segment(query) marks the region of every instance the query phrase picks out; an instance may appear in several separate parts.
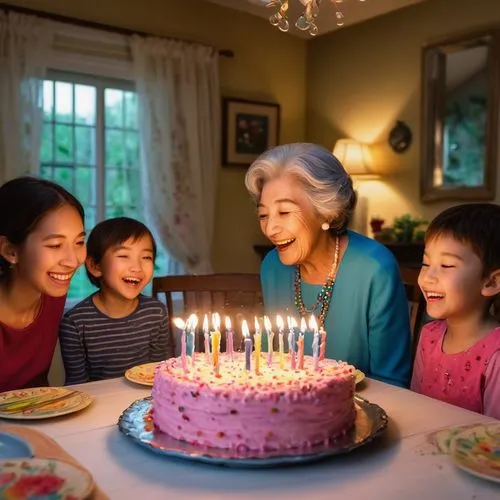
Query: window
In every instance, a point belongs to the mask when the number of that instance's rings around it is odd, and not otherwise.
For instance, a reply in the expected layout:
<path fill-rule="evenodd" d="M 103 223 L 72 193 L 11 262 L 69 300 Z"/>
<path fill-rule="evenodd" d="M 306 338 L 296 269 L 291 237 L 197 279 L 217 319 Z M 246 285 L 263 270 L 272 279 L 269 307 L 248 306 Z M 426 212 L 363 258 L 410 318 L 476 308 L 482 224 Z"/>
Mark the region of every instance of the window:
<path fill-rule="evenodd" d="M 140 199 L 140 158 L 137 105 L 137 96 L 131 82 L 73 74 L 51 72 L 44 82 L 43 105 L 44 114 L 40 161 L 41 176 L 58 183 L 75 195 L 85 208 L 85 225 L 88 232 L 100 221 L 111 217 L 128 216 L 144 221 Z M 82 266 L 73 279 L 68 297 L 74 300 L 81 299 L 90 294 L 94 289 L 88 280 Z M 159 256 L 157 265 L 166 260 L 163 254 Z"/>

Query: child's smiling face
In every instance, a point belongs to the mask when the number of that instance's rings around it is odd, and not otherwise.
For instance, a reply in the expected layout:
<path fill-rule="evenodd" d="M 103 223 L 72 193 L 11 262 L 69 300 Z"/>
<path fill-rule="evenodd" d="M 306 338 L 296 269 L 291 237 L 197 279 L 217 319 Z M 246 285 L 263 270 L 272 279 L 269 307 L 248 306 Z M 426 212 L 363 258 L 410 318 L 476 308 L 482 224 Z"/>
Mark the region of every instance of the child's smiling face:
<path fill-rule="evenodd" d="M 150 236 L 146 234 L 136 239 L 130 238 L 116 246 L 107 249 L 104 254 L 99 264 L 93 265 L 89 264 L 89 269 L 92 274 L 100 280 L 101 290 L 105 293 L 111 293 L 126 299 L 133 300 L 141 293 L 144 288 L 152 279 L 154 268 L 154 258 L 153 243 Z"/>
<path fill-rule="evenodd" d="M 480 308 L 486 308 L 488 298 L 484 293 L 489 277 L 483 276 L 483 265 L 481 260 L 471 247 L 450 236 L 444 234 L 435 237 L 426 243 L 422 268 L 418 278 L 418 282 L 427 302 L 427 313 L 435 319 L 444 319 L 461 318 L 475 312 Z"/>

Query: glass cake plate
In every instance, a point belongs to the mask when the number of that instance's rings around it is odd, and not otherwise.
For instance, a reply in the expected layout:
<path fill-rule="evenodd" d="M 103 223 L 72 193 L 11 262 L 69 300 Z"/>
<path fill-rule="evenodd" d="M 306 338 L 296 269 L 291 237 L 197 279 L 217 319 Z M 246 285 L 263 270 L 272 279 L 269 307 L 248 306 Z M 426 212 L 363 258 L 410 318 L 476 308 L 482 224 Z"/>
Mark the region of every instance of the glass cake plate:
<path fill-rule="evenodd" d="M 146 418 L 151 406 L 151 397 L 135 401 L 121 415 L 118 422 L 119 430 L 126 436 L 135 442 L 159 454 L 177 458 L 233 467 L 272 467 L 299 464 L 321 460 L 332 456 L 349 452 L 369 442 L 382 433 L 387 428 L 388 420 L 386 412 L 379 406 L 357 395 L 355 396 L 356 414 L 355 425 L 347 434 L 328 444 L 320 444 L 305 450 L 273 451 L 247 451 L 243 452 L 226 449 L 200 447 L 174 438 L 156 429 L 150 430 L 151 424 Z"/>

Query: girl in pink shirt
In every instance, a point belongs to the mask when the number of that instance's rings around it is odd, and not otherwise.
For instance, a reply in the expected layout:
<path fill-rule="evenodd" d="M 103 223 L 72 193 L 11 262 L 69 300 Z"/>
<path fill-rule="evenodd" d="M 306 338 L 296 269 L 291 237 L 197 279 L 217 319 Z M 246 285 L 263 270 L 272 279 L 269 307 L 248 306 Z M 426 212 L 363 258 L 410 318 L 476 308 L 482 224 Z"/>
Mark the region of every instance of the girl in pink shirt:
<path fill-rule="evenodd" d="M 0 187 L 0 391 L 47 385 L 47 375 L 57 340 L 58 331 L 71 278 L 85 259 L 84 213 L 81 204 L 63 188 L 51 182 L 30 177 L 20 177 L 7 182 Z"/>
<path fill-rule="evenodd" d="M 421 333 L 413 370 L 411 389 L 422 394 L 483 414 L 500 419 L 500 323 L 492 313 L 498 306 L 500 294 L 500 205 L 477 203 L 451 207 L 440 214 L 432 221 L 426 233 L 424 259 L 418 282 L 427 302 L 427 313 L 436 320 L 425 325 Z"/>

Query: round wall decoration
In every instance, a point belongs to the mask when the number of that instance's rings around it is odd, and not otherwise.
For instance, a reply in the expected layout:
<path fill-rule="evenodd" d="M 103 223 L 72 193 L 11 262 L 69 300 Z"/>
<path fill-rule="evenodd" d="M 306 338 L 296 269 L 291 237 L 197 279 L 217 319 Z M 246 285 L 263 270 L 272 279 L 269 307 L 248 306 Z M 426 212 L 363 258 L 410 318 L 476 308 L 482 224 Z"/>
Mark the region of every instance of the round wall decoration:
<path fill-rule="evenodd" d="M 410 128 L 405 122 L 401 121 L 397 121 L 395 127 L 390 131 L 389 138 L 389 143 L 394 152 L 399 153 L 403 153 L 408 149 L 411 144 L 412 140 L 412 133 Z"/>

